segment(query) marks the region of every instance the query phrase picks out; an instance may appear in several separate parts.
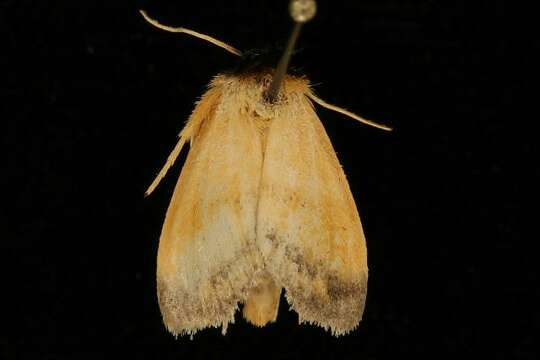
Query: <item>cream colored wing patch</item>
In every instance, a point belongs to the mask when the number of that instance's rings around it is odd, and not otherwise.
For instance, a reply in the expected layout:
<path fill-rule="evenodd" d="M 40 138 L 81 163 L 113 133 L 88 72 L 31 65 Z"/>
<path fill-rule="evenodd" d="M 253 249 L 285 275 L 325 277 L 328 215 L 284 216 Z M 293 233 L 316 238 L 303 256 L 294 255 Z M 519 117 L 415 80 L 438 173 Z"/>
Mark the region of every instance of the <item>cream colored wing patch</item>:
<path fill-rule="evenodd" d="M 289 115 L 279 116 L 272 120 L 268 133 L 261 183 L 261 188 L 257 218 L 257 242 L 263 254 L 267 270 L 274 278 L 277 283 L 285 288 L 288 302 L 299 315 L 300 322 L 310 322 L 331 330 L 334 335 L 342 335 L 354 329 L 361 320 L 365 302 L 367 286 L 367 253 L 364 236 L 358 213 L 346 179 L 329 139 L 309 100 L 303 95 L 297 99 L 293 99 L 284 111 Z"/>
<path fill-rule="evenodd" d="M 228 323 L 234 322 L 234 314 L 238 303 L 246 300 L 249 290 L 254 284 L 253 280 L 262 269 L 262 260 L 255 243 L 255 217 L 262 160 L 261 141 L 251 118 L 241 113 L 237 108 L 224 105 L 232 101 L 222 89 L 213 87 L 203 96 L 186 127 L 191 131 L 192 146 L 175 189 L 173 197 L 168 209 L 159 244 L 157 271 L 158 298 L 165 325 L 175 335 L 192 334 L 201 329 L 211 326 L 221 326 L 225 333 Z"/>

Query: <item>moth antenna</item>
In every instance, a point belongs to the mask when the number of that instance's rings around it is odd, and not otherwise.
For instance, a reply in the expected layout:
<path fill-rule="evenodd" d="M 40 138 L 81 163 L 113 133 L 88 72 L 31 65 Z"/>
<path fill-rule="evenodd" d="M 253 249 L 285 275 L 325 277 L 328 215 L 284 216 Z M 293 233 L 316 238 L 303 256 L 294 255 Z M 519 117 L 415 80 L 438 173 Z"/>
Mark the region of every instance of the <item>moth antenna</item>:
<path fill-rule="evenodd" d="M 308 97 L 321 106 L 333 111 L 340 113 L 356 120 L 367 125 L 380 129 L 388 131 L 392 131 L 392 128 L 385 125 L 379 124 L 370 120 L 365 119 L 345 109 L 328 103 L 318 97 L 309 91 L 307 94 Z"/>
<path fill-rule="evenodd" d="M 197 32 L 186 28 L 180 27 L 172 27 L 160 24 L 157 20 L 150 18 L 144 10 L 139 10 L 139 11 L 147 22 L 156 27 L 165 31 L 176 33 L 184 33 L 198 38 L 209 42 L 217 46 L 222 48 L 231 53 L 238 56 L 242 56 L 242 52 L 234 47 L 226 43 L 212 37 L 208 35 Z"/>
<path fill-rule="evenodd" d="M 160 181 L 164 178 L 167 172 L 174 163 L 181 151 L 188 138 L 191 138 L 191 128 L 188 124 L 182 131 L 179 136 L 180 138 L 175 147 L 168 157 L 166 162 L 152 183 L 145 192 L 145 196 L 149 196 L 155 189 L 159 185 Z"/>
<path fill-rule="evenodd" d="M 315 16 L 317 8 L 316 0 L 291 0 L 289 6 L 289 12 L 295 23 L 292 33 L 289 39 L 285 50 L 279 62 L 269 87 L 266 93 L 266 99 L 271 103 L 275 103 L 282 82 L 287 72 L 288 66 L 303 24 L 311 20 Z"/>

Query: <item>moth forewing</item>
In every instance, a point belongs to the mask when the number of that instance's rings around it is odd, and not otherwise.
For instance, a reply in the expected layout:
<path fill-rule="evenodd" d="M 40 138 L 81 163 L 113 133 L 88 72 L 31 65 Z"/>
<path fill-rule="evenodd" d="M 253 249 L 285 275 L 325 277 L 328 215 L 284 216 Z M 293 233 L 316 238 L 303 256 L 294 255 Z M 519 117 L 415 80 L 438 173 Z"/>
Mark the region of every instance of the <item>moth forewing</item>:
<path fill-rule="evenodd" d="M 331 330 L 334 335 L 341 335 L 355 328 L 361 319 L 367 290 L 367 253 L 364 235 L 357 210 L 347 181 L 328 137 L 307 96 L 310 91 L 306 81 L 289 78 L 283 88 L 298 88 L 297 92 L 286 93 L 285 97 L 291 101 L 283 104 L 279 116 L 273 119 L 269 128 L 261 181 L 257 222 L 257 243 L 262 252 L 267 269 L 284 288 L 287 299 L 299 316 L 301 322 L 310 322 Z"/>
<path fill-rule="evenodd" d="M 240 108 L 222 105 L 230 100 L 230 93 L 220 84 L 214 84 L 197 106 L 188 126 L 192 125 L 197 129 L 192 136 L 193 142 L 174 192 L 166 217 L 159 243 L 157 270 L 157 282 L 160 307 L 167 328 L 174 334 L 190 334 L 209 326 L 222 326 L 224 332 L 229 322 L 233 322 L 237 304 L 246 300 L 249 289 L 255 285 L 256 277 L 263 269 L 262 259 L 253 240 L 255 236 L 255 216 L 262 159 L 260 139 L 251 118 L 242 113 Z"/>

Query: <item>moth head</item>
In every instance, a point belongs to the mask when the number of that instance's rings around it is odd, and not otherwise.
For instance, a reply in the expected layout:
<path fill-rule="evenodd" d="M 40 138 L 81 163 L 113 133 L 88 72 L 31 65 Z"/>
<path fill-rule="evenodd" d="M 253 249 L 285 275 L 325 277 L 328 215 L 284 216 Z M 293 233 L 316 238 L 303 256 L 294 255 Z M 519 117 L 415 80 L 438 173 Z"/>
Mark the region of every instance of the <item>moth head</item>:
<path fill-rule="evenodd" d="M 291 82 L 302 82 L 307 83 L 308 81 L 304 74 L 297 68 L 288 68 L 286 75 L 281 79 L 280 90 L 276 95 L 274 101 L 269 101 L 267 97 L 268 92 L 276 75 L 276 65 L 279 61 L 284 51 L 282 47 L 275 46 L 262 49 L 254 49 L 243 52 L 237 64 L 230 71 L 226 71 L 225 75 L 237 78 L 245 84 L 249 84 L 251 88 L 255 87 L 257 92 L 261 92 L 261 101 L 269 105 L 279 104 L 286 100 L 286 95 L 287 91 L 290 86 L 286 86 Z"/>

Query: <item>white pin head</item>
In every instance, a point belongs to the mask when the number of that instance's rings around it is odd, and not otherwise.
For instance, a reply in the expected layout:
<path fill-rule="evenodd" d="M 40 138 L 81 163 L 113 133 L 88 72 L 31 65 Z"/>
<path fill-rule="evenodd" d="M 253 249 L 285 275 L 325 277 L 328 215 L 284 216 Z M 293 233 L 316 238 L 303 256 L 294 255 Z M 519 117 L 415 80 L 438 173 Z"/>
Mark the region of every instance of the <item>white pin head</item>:
<path fill-rule="evenodd" d="M 315 15 L 317 10 L 317 5 L 315 0 L 293 0 L 290 2 L 289 11 L 291 16 L 296 22 L 303 23 L 310 21 Z"/>

